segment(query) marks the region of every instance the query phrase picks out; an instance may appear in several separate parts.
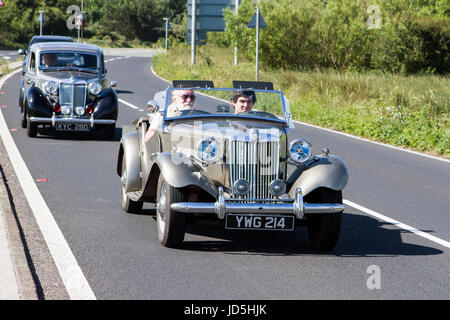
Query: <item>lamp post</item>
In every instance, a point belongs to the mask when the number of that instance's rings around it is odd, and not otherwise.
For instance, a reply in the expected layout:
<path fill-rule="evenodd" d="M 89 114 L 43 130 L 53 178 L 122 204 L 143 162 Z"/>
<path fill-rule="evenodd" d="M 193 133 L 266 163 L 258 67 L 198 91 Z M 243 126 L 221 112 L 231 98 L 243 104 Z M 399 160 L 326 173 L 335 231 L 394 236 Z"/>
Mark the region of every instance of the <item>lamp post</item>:
<path fill-rule="evenodd" d="M 196 42 L 196 0 L 192 0 L 192 12 L 191 31 L 191 65 L 195 65 Z"/>
<path fill-rule="evenodd" d="M 237 44 L 236 43 L 234 50 L 234 65 L 237 66 L 238 64 L 237 48 Z M 235 12 L 236 16 L 238 14 L 239 0 L 235 0 Z"/>
<path fill-rule="evenodd" d="M 163 19 L 165 22 L 165 55 L 167 55 L 167 51 L 168 37 L 168 29 L 169 25 L 168 24 L 169 18 L 163 18 Z"/>
<path fill-rule="evenodd" d="M 45 22 L 44 12 L 43 10 L 39 10 L 39 16 L 37 20 L 39 23 L 40 21 L 40 34 L 42 37 L 43 27 L 43 22 Z"/>

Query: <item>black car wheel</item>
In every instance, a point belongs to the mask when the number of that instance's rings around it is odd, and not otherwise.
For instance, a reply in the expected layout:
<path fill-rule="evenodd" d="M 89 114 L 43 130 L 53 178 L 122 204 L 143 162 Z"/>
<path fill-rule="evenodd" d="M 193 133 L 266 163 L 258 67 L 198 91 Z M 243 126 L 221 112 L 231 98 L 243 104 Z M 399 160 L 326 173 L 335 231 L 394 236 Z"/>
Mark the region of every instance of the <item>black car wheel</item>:
<path fill-rule="evenodd" d="M 21 109 L 20 120 L 20 124 L 22 128 L 27 128 L 27 115 L 26 110 L 24 106 L 22 106 Z"/>
<path fill-rule="evenodd" d="M 30 117 L 27 113 L 26 118 L 27 135 L 30 137 L 36 137 L 37 135 L 37 129 L 38 125 L 37 124 L 30 121 Z"/>
<path fill-rule="evenodd" d="M 329 214 L 315 214 L 307 215 L 307 226 L 309 239 L 313 247 L 320 250 L 332 250 L 335 246 L 339 238 L 341 227 L 342 213 L 331 213 Z M 319 203 L 337 203 L 342 204 L 342 192 L 328 189 L 321 189 L 315 196 L 314 202 Z"/>
<path fill-rule="evenodd" d="M 124 153 L 122 160 L 122 165 L 121 186 L 121 199 L 122 209 L 127 212 L 130 213 L 138 213 L 142 210 L 143 204 L 143 202 L 139 201 L 134 201 L 128 198 L 126 190 L 126 182 L 127 176 L 125 155 Z"/>
<path fill-rule="evenodd" d="M 175 247 L 180 245 L 183 241 L 185 233 L 186 217 L 183 213 L 176 212 L 170 208 L 172 203 L 182 202 L 186 201 L 186 195 L 183 189 L 171 187 L 165 180 L 162 175 L 160 175 L 157 190 L 157 206 L 156 211 L 158 240 L 163 246 L 170 247 Z"/>

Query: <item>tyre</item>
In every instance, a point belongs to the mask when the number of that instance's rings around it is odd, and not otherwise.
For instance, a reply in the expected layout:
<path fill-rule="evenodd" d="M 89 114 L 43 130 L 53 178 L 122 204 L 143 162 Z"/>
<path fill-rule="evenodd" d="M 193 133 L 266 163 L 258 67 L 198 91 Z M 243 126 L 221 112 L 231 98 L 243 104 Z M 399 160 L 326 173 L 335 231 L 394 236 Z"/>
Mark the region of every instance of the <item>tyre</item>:
<path fill-rule="evenodd" d="M 22 128 L 27 128 L 27 116 L 25 107 L 23 107 L 25 106 L 21 107 L 20 120 L 20 124 Z"/>
<path fill-rule="evenodd" d="M 163 246 L 170 247 L 178 247 L 183 241 L 185 233 L 186 219 L 185 214 L 174 211 L 170 207 L 172 203 L 182 202 L 186 201 L 187 197 L 183 189 L 175 188 L 169 185 L 164 179 L 162 175 L 160 175 L 157 190 L 157 206 L 156 211 L 158 240 Z"/>
<path fill-rule="evenodd" d="M 127 177 L 125 155 L 124 153 L 122 160 L 122 164 L 121 185 L 121 201 L 122 209 L 128 213 L 139 213 L 142 209 L 143 206 L 143 202 L 139 201 L 134 201 L 128 198 L 126 190 L 126 179 Z"/>
<path fill-rule="evenodd" d="M 307 215 L 307 227 L 309 239 L 312 245 L 315 249 L 328 251 L 334 248 L 339 238 L 341 227 L 342 213 L 332 213 L 330 214 L 315 214 Z M 342 192 L 329 189 L 320 189 L 314 196 L 314 203 L 337 203 L 342 204 Z"/>
<path fill-rule="evenodd" d="M 33 123 L 30 121 L 30 117 L 28 113 L 26 116 L 26 120 L 27 134 L 29 137 L 36 137 L 37 135 L 37 126 L 39 126 L 35 123 Z"/>
<path fill-rule="evenodd" d="M 20 124 L 22 128 L 27 128 L 26 110 L 23 97 L 22 90 L 20 90 L 19 100 L 20 116 Z"/>

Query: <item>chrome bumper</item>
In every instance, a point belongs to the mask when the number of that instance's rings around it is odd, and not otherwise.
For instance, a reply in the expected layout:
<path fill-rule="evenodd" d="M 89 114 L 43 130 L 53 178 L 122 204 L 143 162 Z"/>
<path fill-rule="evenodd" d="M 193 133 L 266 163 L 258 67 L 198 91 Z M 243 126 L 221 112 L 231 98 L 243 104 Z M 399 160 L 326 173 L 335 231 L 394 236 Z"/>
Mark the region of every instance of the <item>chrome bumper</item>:
<path fill-rule="evenodd" d="M 170 208 L 178 212 L 189 213 L 215 213 L 219 219 L 224 219 L 227 213 L 256 214 L 269 213 L 277 215 L 278 214 L 293 214 L 298 219 L 303 219 L 305 214 L 341 213 L 344 209 L 343 204 L 333 203 L 322 203 L 318 204 L 304 203 L 301 189 L 297 187 L 294 199 L 288 202 L 260 203 L 246 203 L 241 201 L 231 200 L 226 200 L 224 193 L 222 188 L 219 188 L 219 199 L 214 203 L 203 203 L 187 202 L 173 203 Z"/>
<path fill-rule="evenodd" d="M 53 125 L 51 126 L 55 126 L 55 123 L 75 123 L 90 124 L 92 128 L 95 124 L 112 124 L 116 123 L 116 120 L 112 119 L 94 119 L 93 115 L 89 119 L 87 118 L 61 118 L 53 116 L 51 118 L 43 117 L 30 117 L 30 122 L 48 123 Z"/>

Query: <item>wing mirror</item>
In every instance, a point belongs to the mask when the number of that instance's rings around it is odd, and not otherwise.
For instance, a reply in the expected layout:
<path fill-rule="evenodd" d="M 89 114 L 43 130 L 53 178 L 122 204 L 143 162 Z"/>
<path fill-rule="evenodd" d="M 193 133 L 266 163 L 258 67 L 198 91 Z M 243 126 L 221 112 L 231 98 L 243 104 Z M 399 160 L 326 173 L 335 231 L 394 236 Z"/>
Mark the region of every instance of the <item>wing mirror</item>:
<path fill-rule="evenodd" d="M 110 85 L 111 89 L 112 87 L 116 87 L 118 84 L 119 83 L 115 80 L 111 80 Z"/>
<path fill-rule="evenodd" d="M 149 112 L 152 113 L 158 111 L 159 111 L 160 107 L 157 101 L 153 100 L 149 100 L 147 103 L 147 107 Z"/>
<path fill-rule="evenodd" d="M 19 49 L 18 52 L 19 55 L 25 55 L 25 51 L 23 49 Z"/>

